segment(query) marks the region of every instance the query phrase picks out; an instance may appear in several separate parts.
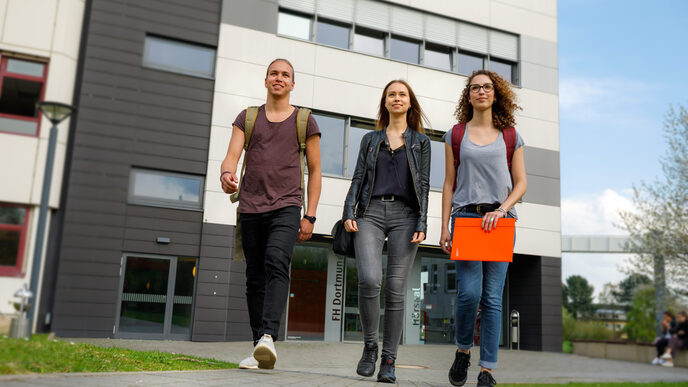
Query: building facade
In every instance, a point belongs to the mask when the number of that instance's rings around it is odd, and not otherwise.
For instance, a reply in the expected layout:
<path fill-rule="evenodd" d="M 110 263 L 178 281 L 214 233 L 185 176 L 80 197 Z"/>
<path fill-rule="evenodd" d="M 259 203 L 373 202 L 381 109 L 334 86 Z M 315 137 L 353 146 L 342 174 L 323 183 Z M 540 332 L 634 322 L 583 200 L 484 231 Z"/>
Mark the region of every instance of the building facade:
<path fill-rule="evenodd" d="M 267 63 L 280 56 L 294 63 L 296 84 L 291 103 L 312 109 L 321 129 L 323 187 L 313 239 L 296 247 L 292 262 L 289 301 L 282 326 L 286 340 L 361 341 L 355 262 L 331 253 L 329 231 L 341 214 L 360 139 L 373 126 L 379 95 L 389 79 L 404 78 L 412 85 L 431 122 L 427 130 L 433 141 L 428 237 L 419 250 L 408 282 L 404 343 L 453 343 L 453 307 L 456 291 L 454 264 L 438 248 L 444 156 L 441 135 L 455 123 L 453 113 L 467 74 L 480 67 L 495 70 L 514 84 L 523 110 L 517 117 L 517 128 L 524 138 L 529 190 L 518 208 L 517 241 L 505 288 L 503 345 L 509 342 L 508 312 L 518 310 L 521 316 L 521 346 L 527 349 L 561 351 L 561 246 L 560 223 L 557 36 L 556 1 L 467 0 L 457 1 L 287 0 L 118 1 L 94 0 L 85 2 L 73 102 L 81 109 L 71 123 L 64 183 L 56 189 L 63 201 L 46 259 L 43 286 L 55 292 L 41 299 L 37 329 L 50 329 L 63 336 L 181 339 L 201 341 L 250 340 L 244 293 L 244 262 L 232 262 L 236 207 L 221 190 L 218 177 L 236 115 L 247 106 L 263 104 L 266 93 L 263 84 Z"/>

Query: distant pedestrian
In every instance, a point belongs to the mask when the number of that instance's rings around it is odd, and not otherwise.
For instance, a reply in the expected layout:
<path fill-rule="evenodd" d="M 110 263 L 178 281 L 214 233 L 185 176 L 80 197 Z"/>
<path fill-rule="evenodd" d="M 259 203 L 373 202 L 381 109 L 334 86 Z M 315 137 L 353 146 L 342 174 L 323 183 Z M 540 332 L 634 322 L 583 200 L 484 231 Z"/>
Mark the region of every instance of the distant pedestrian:
<path fill-rule="evenodd" d="M 518 107 L 515 102 L 515 95 L 510 84 L 496 73 L 488 70 L 477 70 L 469 77 L 463 90 L 456 111 L 458 124 L 445 134 L 445 162 L 446 170 L 442 196 L 442 229 L 439 243 L 445 253 L 450 254 L 454 220 L 458 218 L 482 218 L 482 228 L 488 232 L 497 227 L 499 218 L 517 217 L 513 207 L 526 192 L 526 175 L 523 152 L 523 140 L 514 128 L 515 123 L 514 112 Z M 449 372 L 449 380 L 453 385 L 460 386 L 466 383 L 477 313 L 481 307 L 480 336 L 480 370 L 477 386 L 493 386 L 496 382 L 491 373 L 496 366 L 501 328 L 502 297 L 508 262 L 480 261 L 456 261 L 457 289 L 457 301 L 455 305 L 456 342 L 457 348 L 454 362 Z"/>
<path fill-rule="evenodd" d="M 430 166 L 430 139 L 424 133 L 423 123 L 424 115 L 413 91 L 407 82 L 400 80 L 388 82 L 383 91 L 379 105 L 377 129 L 366 134 L 361 141 L 357 162 L 345 203 L 343 217 L 346 231 L 356 233 L 354 240 L 358 277 L 358 300 L 364 337 L 364 350 L 357 367 L 357 374 L 364 376 L 374 375 L 378 352 L 378 335 L 380 315 L 380 293 L 382 282 L 382 260 L 383 246 L 387 238 L 388 256 L 386 270 L 383 345 L 379 372 L 377 378 L 379 382 L 394 383 L 397 352 L 403 329 L 406 284 L 419 244 L 426 238 Z"/>

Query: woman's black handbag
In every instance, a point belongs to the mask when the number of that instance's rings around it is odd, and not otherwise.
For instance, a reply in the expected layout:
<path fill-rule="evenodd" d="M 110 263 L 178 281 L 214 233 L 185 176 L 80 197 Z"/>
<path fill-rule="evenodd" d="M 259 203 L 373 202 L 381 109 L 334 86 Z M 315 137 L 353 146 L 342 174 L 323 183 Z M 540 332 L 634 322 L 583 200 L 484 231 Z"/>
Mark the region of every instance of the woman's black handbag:
<path fill-rule="evenodd" d="M 346 231 L 343 223 L 344 221 L 340 219 L 335 224 L 331 232 L 333 237 L 333 242 L 332 249 L 336 254 L 345 256 L 355 258 L 354 237 L 354 233 Z"/>

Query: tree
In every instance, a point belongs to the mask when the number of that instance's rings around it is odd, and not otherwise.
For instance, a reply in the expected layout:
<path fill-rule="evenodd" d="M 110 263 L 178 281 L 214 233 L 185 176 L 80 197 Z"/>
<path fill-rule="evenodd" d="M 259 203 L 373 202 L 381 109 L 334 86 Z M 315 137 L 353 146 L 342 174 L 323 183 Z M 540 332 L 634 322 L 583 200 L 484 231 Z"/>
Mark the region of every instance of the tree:
<path fill-rule="evenodd" d="M 688 112 L 682 105 L 676 111 L 671 107 L 665 118 L 664 138 L 668 148 L 666 155 L 660 159 L 663 175 L 650 184 L 643 182 L 633 188 L 633 201 L 636 208 L 632 211 L 621 211 L 622 227 L 630 233 L 630 240 L 627 246 L 631 252 L 636 254 L 631 261 L 633 273 L 647 273 L 653 271 L 653 257 L 658 254 L 664 256 L 667 280 L 678 294 L 688 295 Z"/>
<path fill-rule="evenodd" d="M 655 310 L 654 288 L 647 286 L 643 286 L 636 292 L 632 302 L 631 307 L 627 315 L 627 322 L 623 330 L 627 334 L 629 339 L 636 341 L 640 341 L 651 342 L 655 336 L 655 317 L 654 308 Z"/>
<path fill-rule="evenodd" d="M 562 286 L 564 289 L 563 293 L 567 296 L 564 304 L 573 317 L 577 319 L 580 317 L 587 317 L 591 315 L 594 310 L 593 303 L 593 299 L 594 287 L 590 285 L 586 279 L 579 275 L 573 275 L 566 278 L 566 283 Z"/>
<path fill-rule="evenodd" d="M 611 292 L 612 297 L 613 296 L 616 303 L 625 306 L 630 307 L 636 292 L 639 288 L 645 285 L 652 285 L 652 280 L 647 275 L 638 273 L 631 273 L 621 281 Z"/>

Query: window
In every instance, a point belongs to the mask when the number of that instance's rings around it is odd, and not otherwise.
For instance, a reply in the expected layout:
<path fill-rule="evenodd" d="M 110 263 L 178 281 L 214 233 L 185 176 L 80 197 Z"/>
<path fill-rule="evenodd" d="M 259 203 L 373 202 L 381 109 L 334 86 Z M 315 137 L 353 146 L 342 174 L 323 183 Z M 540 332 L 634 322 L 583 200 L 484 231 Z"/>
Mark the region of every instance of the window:
<path fill-rule="evenodd" d="M 489 65 L 490 69 L 498 74 L 506 80 L 514 84 L 515 84 L 514 76 L 514 72 L 515 66 L 511 63 L 500 61 L 494 59 L 490 59 Z"/>
<path fill-rule="evenodd" d="M 473 71 L 483 69 L 483 56 L 459 52 L 458 57 L 458 72 L 461 74 L 468 75 L 472 74 Z"/>
<path fill-rule="evenodd" d="M 35 104 L 43 99 L 47 70 L 47 64 L 4 56 L 0 56 L 0 131 L 25 135 L 34 136 L 38 134 L 40 118 Z"/>
<path fill-rule="evenodd" d="M 451 49 L 447 47 L 438 46 L 427 44 L 424 53 L 424 65 L 447 71 L 452 71 L 452 59 L 451 61 L 452 54 Z"/>
<path fill-rule="evenodd" d="M 431 158 L 430 181 L 430 187 L 441 190 L 443 186 L 445 177 L 445 146 L 441 139 L 435 139 L 433 135 L 431 138 Z"/>
<path fill-rule="evenodd" d="M 278 27 L 277 32 L 278 34 L 296 38 L 306 40 L 310 40 L 311 36 L 311 18 L 295 14 L 280 11 L 278 15 Z"/>
<path fill-rule="evenodd" d="M 446 282 L 445 283 L 445 292 L 452 293 L 457 291 L 456 263 L 455 262 L 445 263 Z"/>
<path fill-rule="evenodd" d="M 380 32 L 362 29 L 357 28 L 354 35 L 353 48 L 354 50 L 359 52 L 377 56 L 385 56 L 384 34 Z"/>
<path fill-rule="evenodd" d="M 5 204 L 0 203 L 0 276 L 20 276 L 21 274 L 28 220 L 28 207 Z"/>
<path fill-rule="evenodd" d="M 344 174 L 344 150 L 342 145 L 344 141 L 346 121 L 344 118 L 330 116 L 318 114 L 313 114 L 323 135 L 323 141 L 321 141 L 321 162 L 322 172 L 328 174 L 334 174 L 340 176 Z"/>
<path fill-rule="evenodd" d="M 418 42 L 411 41 L 395 37 L 392 37 L 390 41 L 390 58 L 406 62 L 418 64 L 419 62 L 419 52 L 420 46 Z"/>
<path fill-rule="evenodd" d="M 317 20 L 316 41 L 320 43 L 341 48 L 349 49 L 350 27 L 322 20 Z"/>
<path fill-rule="evenodd" d="M 364 135 L 371 130 L 374 130 L 374 125 L 368 124 L 366 123 L 353 121 L 349 129 L 348 148 L 348 167 L 346 176 L 351 177 L 353 176 L 357 161 L 361 141 Z"/>
<path fill-rule="evenodd" d="M 204 187 L 204 177 L 198 176 L 152 170 L 138 169 L 132 169 L 130 177 L 129 198 L 129 203 L 136 204 L 185 209 L 202 209 L 202 195 Z"/>
<path fill-rule="evenodd" d="M 153 36 L 146 36 L 145 40 L 143 58 L 143 66 L 176 73 L 206 78 L 213 78 L 215 67 L 215 49 L 210 47 L 194 44 Z"/>

